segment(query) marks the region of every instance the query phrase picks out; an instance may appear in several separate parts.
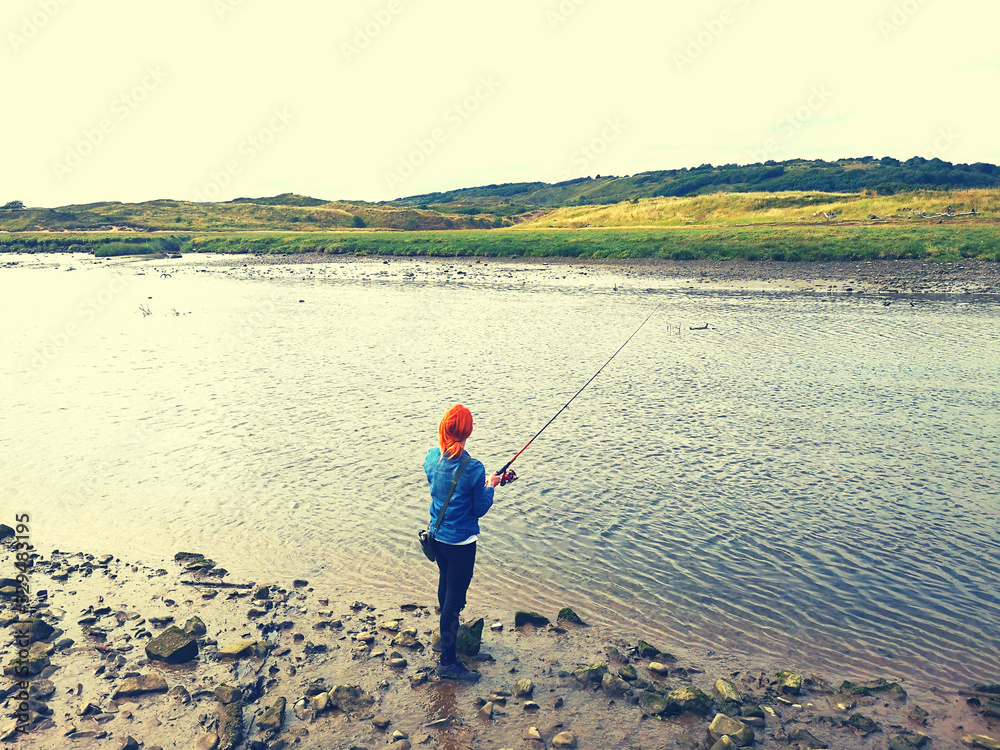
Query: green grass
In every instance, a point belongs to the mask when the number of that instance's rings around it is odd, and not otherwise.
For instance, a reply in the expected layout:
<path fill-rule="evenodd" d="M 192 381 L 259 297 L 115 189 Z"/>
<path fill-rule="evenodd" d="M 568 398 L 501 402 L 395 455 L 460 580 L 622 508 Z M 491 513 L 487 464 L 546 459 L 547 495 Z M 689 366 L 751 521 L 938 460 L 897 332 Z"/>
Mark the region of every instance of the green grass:
<path fill-rule="evenodd" d="M 910 259 L 933 261 L 955 261 L 966 259 L 1000 262 L 1000 226 L 989 223 L 963 225 L 927 224 L 905 225 L 809 226 L 779 225 L 566 230 L 562 229 L 466 231 L 254 233 L 172 234 L 169 238 L 146 235 L 123 239 L 121 234 L 69 233 L 56 235 L 0 234 L 0 252 L 33 252 L 78 251 L 106 255 L 116 250 L 156 246 L 156 242 L 176 238 L 182 252 L 288 254 L 309 253 L 404 256 L 617 258 L 807 261 Z M 162 247 L 147 252 L 165 252 Z"/>
<path fill-rule="evenodd" d="M 93 249 L 95 257 L 109 257 L 140 254 L 156 254 L 160 253 L 173 254 L 181 251 L 181 241 L 175 238 L 151 237 L 142 237 L 127 240 L 107 242 L 97 245 Z"/>

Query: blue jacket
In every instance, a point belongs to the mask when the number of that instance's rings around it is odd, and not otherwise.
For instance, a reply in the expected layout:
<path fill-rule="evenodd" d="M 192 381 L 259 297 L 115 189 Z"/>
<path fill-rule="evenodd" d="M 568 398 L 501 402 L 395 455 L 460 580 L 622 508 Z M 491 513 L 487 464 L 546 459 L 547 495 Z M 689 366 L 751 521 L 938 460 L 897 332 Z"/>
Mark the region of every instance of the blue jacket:
<path fill-rule="evenodd" d="M 471 457 L 460 477 L 440 527 L 434 535 L 439 541 L 448 544 L 459 544 L 472 536 L 480 533 L 478 519 L 485 515 L 493 505 L 494 489 L 485 487 L 486 472 L 483 463 Z M 424 468 L 430 487 L 431 499 L 429 528 L 432 532 L 452 484 L 453 479 L 465 456 L 470 455 L 465 450 L 459 457 L 442 459 L 441 448 L 432 448 L 425 457 Z"/>

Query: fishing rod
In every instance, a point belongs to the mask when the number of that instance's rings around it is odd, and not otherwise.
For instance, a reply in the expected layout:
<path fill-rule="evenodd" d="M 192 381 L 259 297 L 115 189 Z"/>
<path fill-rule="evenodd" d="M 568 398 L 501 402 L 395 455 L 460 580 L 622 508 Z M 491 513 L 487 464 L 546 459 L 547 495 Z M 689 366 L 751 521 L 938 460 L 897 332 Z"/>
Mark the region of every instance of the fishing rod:
<path fill-rule="evenodd" d="M 584 385 L 507 463 L 494 474 L 501 477 L 501 486 L 511 483 L 517 479 L 517 475 L 510 467 L 514 462 L 541 434 L 586 388 L 620 352 L 658 310 L 661 305 L 658 305 L 618 349 Z"/>

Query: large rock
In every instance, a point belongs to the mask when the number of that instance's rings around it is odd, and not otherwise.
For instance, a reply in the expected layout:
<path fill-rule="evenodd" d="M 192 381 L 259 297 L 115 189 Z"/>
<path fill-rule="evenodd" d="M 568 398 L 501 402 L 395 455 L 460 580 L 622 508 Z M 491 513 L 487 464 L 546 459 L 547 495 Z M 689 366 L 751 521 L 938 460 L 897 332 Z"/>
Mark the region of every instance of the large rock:
<path fill-rule="evenodd" d="M 215 695 L 218 702 L 225 705 L 242 700 L 242 693 L 241 688 L 224 683 L 217 686 L 215 690 Z"/>
<path fill-rule="evenodd" d="M 610 673 L 605 673 L 602 679 L 602 691 L 609 697 L 616 697 L 622 695 L 630 689 L 629 683 L 623 679 L 615 676 Z"/>
<path fill-rule="evenodd" d="M 967 734 L 962 737 L 964 743 L 975 748 L 981 748 L 984 750 L 1000 750 L 1000 741 L 984 735 L 972 734 Z"/>
<path fill-rule="evenodd" d="M 243 708 L 241 702 L 235 702 L 230 704 L 220 706 L 218 717 L 219 750 L 233 750 L 243 742 Z"/>
<path fill-rule="evenodd" d="M 803 680 L 802 675 L 788 670 L 783 670 L 777 674 L 775 681 L 776 684 L 781 693 L 798 695 L 801 691 Z"/>
<path fill-rule="evenodd" d="M 640 658 L 646 658 L 654 660 L 671 662 L 677 659 L 671 654 L 660 650 L 658 648 L 643 640 L 639 640 L 636 651 Z"/>
<path fill-rule="evenodd" d="M 484 627 L 484 620 L 481 618 L 465 623 L 460 626 L 456 643 L 456 649 L 457 653 L 469 656 L 475 656 L 479 654 L 482 641 L 482 635 Z"/>
<path fill-rule="evenodd" d="M 586 684 L 597 683 L 601 683 L 605 674 L 609 671 L 606 663 L 596 663 L 577 669 L 573 673 L 577 680 Z"/>
<path fill-rule="evenodd" d="M 237 659 L 252 656 L 254 651 L 255 641 L 247 640 L 242 640 L 226 645 L 218 650 L 218 654 L 219 658 L 233 658 Z"/>
<path fill-rule="evenodd" d="M 859 713 L 855 713 L 850 716 L 846 724 L 861 736 L 865 736 L 878 730 L 878 726 L 874 720 Z"/>
<path fill-rule="evenodd" d="M 737 703 L 742 703 L 742 697 L 737 687 L 732 681 L 724 679 L 718 679 L 715 684 L 714 689 L 719 698 L 724 701 L 731 701 Z"/>
<path fill-rule="evenodd" d="M 34 677 L 47 668 L 51 663 L 48 657 L 52 647 L 43 643 L 35 643 L 30 647 L 27 660 L 21 660 L 16 657 L 4 668 L 4 675 L 21 679 L 25 676 L 21 670 L 27 669 L 28 676 Z"/>
<path fill-rule="evenodd" d="M 15 536 L 15 530 L 11 527 L 4 524 L 0 524 L 0 541 L 10 538 Z"/>
<path fill-rule="evenodd" d="M 711 697 L 695 686 L 685 686 L 669 691 L 666 695 L 670 713 L 682 713 L 689 712 L 701 714 L 708 714 L 714 704 Z"/>
<path fill-rule="evenodd" d="M 568 607 L 564 607 L 557 613 L 557 624 L 569 623 L 583 627 L 587 627 L 587 624 L 579 617 L 575 611 Z"/>
<path fill-rule="evenodd" d="M 132 697 L 149 693 L 162 692 L 166 692 L 168 688 L 166 681 L 159 673 L 151 673 L 149 674 L 126 678 L 118 687 L 111 696 L 115 699 L 122 697 Z"/>
<path fill-rule="evenodd" d="M 520 627 L 529 624 L 538 627 L 543 627 L 550 623 L 549 619 L 535 612 L 527 611 L 516 611 L 514 621 L 515 627 Z"/>
<path fill-rule="evenodd" d="M 346 713 L 368 711 L 374 704 L 374 698 L 369 694 L 363 691 L 360 686 L 355 686 L 338 685 L 329 692 L 331 705 Z"/>
<path fill-rule="evenodd" d="M 456 641 L 456 653 L 468 656 L 477 656 L 480 651 L 484 626 L 484 620 L 482 618 L 467 622 L 460 625 Z M 434 630 L 431 637 L 431 644 L 434 651 L 441 651 L 439 628 Z"/>
<path fill-rule="evenodd" d="M 50 625 L 37 617 L 33 617 L 20 620 L 13 626 L 14 635 L 22 637 L 26 635 L 32 644 L 49 640 L 55 632 L 55 629 Z"/>
<path fill-rule="evenodd" d="M 279 697 L 275 701 L 264 713 L 258 721 L 258 726 L 268 730 L 276 732 L 280 730 L 283 722 L 287 703 L 285 697 Z"/>
<path fill-rule="evenodd" d="M 534 684 L 532 680 L 526 678 L 518 681 L 513 687 L 512 692 L 514 697 L 519 698 L 529 698 L 532 696 L 534 688 Z"/>
<path fill-rule="evenodd" d="M 217 734 L 213 733 L 209 733 L 200 736 L 192 743 L 188 746 L 188 750 L 216 750 L 219 746 L 219 738 Z"/>
<path fill-rule="evenodd" d="M 561 749 L 562 750 L 575 750 L 577 743 L 575 736 L 571 732 L 563 731 L 553 737 L 551 741 L 552 747 Z"/>
<path fill-rule="evenodd" d="M 170 626 L 153 639 L 145 646 L 146 656 L 152 660 L 159 661 L 169 664 L 178 664 L 193 660 L 198 656 L 198 644 L 194 638 L 176 626 Z"/>
<path fill-rule="evenodd" d="M 904 730 L 897 734 L 891 737 L 888 744 L 889 750 L 911 750 L 924 747 L 928 742 L 930 738 L 923 733 Z"/>
<path fill-rule="evenodd" d="M 898 682 L 890 682 L 883 678 L 878 678 L 868 682 L 858 684 L 848 681 L 844 681 L 840 687 L 840 692 L 845 694 L 852 695 L 869 696 L 875 694 L 886 694 L 898 699 L 906 698 L 906 692 Z"/>
<path fill-rule="evenodd" d="M 712 740 L 717 741 L 723 736 L 728 736 L 737 746 L 746 747 L 752 744 L 755 736 L 753 730 L 746 726 L 743 722 L 720 713 L 713 720 L 708 730 Z"/>
<path fill-rule="evenodd" d="M 645 691 L 639 695 L 639 705 L 650 714 L 654 715 L 658 715 L 666 711 L 668 703 L 665 695 L 652 691 Z"/>

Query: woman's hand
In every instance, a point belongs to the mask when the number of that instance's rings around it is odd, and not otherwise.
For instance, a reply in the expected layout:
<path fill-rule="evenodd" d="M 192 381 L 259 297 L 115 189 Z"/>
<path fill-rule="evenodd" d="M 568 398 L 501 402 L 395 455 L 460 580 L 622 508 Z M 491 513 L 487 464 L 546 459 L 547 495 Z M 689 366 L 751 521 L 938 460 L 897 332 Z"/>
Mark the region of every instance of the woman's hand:
<path fill-rule="evenodd" d="M 485 483 L 485 487 L 496 487 L 501 481 L 501 474 L 495 473 L 492 475 L 487 477 Z"/>

